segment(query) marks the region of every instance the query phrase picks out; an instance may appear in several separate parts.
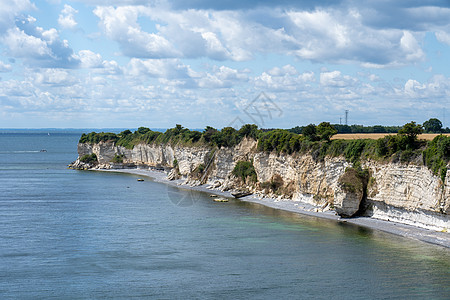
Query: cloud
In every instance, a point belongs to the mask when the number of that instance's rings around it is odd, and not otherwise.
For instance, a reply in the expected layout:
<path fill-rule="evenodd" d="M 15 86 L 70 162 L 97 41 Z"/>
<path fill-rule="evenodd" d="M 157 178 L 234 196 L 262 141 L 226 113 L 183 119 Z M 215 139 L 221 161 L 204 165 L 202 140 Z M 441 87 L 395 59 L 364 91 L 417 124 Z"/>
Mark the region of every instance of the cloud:
<path fill-rule="evenodd" d="M 336 5 L 343 1 L 322 0 L 316 1 L 309 1 L 305 0 L 301 1 L 289 0 L 283 0 L 273 1 L 269 0 L 249 1 L 230 0 L 228 1 L 217 1 L 199 0 L 193 1 L 171 0 L 169 2 L 174 9 L 192 9 L 225 10 L 246 10 L 264 7 L 267 8 L 277 8 L 281 7 L 290 9 L 291 8 L 299 8 L 309 10 L 322 6 Z"/>
<path fill-rule="evenodd" d="M 118 43 L 124 55 L 139 58 L 195 58 L 206 57 L 215 60 L 249 61 L 259 54 L 274 53 L 284 55 L 291 55 L 301 59 L 322 63 L 333 63 L 344 64 L 356 62 L 365 67 L 373 68 L 396 67 L 422 61 L 425 57 L 421 43 L 424 37 L 424 32 L 420 28 L 435 30 L 439 41 L 447 41 L 445 30 L 450 23 L 446 18 L 448 8 L 416 6 L 412 8 L 398 5 L 395 9 L 406 11 L 410 17 L 423 23 L 423 27 L 409 26 L 395 26 L 391 28 L 379 27 L 366 21 L 367 15 L 376 15 L 377 10 L 390 15 L 383 5 L 373 3 L 368 7 L 346 4 L 341 6 L 331 5 L 329 1 L 321 1 L 313 7 L 304 3 L 296 5 L 294 2 L 284 1 L 287 7 L 282 8 L 264 1 L 249 9 L 238 9 L 238 2 L 234 2 L 237 9 L 229 10 L 221 10 L 202 1 L 188 4 L 191 9 L 180 9 L 180 3 L 175 3 L 176 10 L 170 10 L 165 5 L 141 6 L 97 7 L 94 12 L 100 20 L 99 24 L 106 36 Z M 422 7 L 428 15 L 439 17 L 437 22 L 431 17 L 425 18 L 416 12 Z M 150 21 L 151 27 L 141 20 Z"/>
<path fill-rule="evenodd" d="M 138 77 L 143 75 L 158 78 L 173 79 L 177 79 L 190 78 L 190 68 L 179 61 L 180 60 L 175 59 L 155 60 L 151 59 L 143 60 L 133 58 L 135 59 L 131 59 L 127 67 L 127 74 L 131 76 Z"/>
<path fill-rule="evenodd" d="M 247 74 L 243 71 L 241 71 L 224 66 L 214 67 L 211 73 L 207 73 L 203 75 L 198 79 L 198 83 L 199 87 L 206 88 L 212 88 L 210 89 L 219 88 L 230 88 L 235 86 L 241 83 L 247 82 L 249 79 Z"/>
<path fill-rule="evenodd" d="M 404 30 L 402 38 L 400 40 L 400 46 L 404 55 L 406 60 L 411 62 L 418 61 L 422 60 L 424 57 L 424 53 L 416 39 L 410 32 Z"/>
<path fill-rule="evenodd" d="M 0 72 L 8 72 L 12 71 L 12 66 L 10 64 L 6 64 L 1 61 L 0 62 Z"/>
<path fill-rule="evenodd" d="M 320 74 L 320 83 L 322 86 L 329 87 L 344 87 L 351 86 L 355 85 L 358 81 L 357 79 L 347 75 L 342 75 L 340 71 L 333 71 L 329 72 L 324 72 Z"/>
<path fill-rule="evenodd" d="M 73 85 L 78 80 L 73 76 L 66 70 L 62 69 L 53 69 L 47 68 L 49 69 L 33 70 L 31 75 L 36 83 L 40 85 L 65 86 Z"/>
<path fill-rule="evenodd" d="M 381 29 L 395 29 L 417 31 L 425 31 L 432 27 L 437 27 L 449 25 L 450 13 L 450 4 L 447 0 L 429 1 L 380 1 L 372 0 L 364 2 L 365 3 L 353 1 L 354 7 L 357 7 L 363 17 L 364 26 Z"/>
<path fill-rule="evenodd" d="M 0 0 L 0 36 L 6 32 L 9 28 L 14 27 L 15 18 L 20 15 L 23 11 L 30 10 L 34 8 L 34 4 L 31 4 L 29 0 Z"/>
<path fill-rule="evenodd" d="M 100 73 L 102 73 L 108 75 L 121 75 L 124 73 L 123 69 L 116 61 L 112 60 L 110 61 L 104 61 L 102 62 L 103 68 L 98 71 Z"/>
<path fill-rule="evenodd" d="M 450 31 L 437 31 L 435 34 L 436 37 L 438 41 L 442 42 L 440 43 L 446 43 L 444 44 L 450 45 Z"/>
<path fill-rule="evenodd" d="M 298 57 L 319 62 L 332 62 L 337 63 L 358 62 L 362 65 L 371 67 L 375 66 L 379 67 L 397 65 L 403 65 L 422 60 L 424 55 L 414 33 L 408 31 L 392 30 L 379 30 L 367 27 L 362 24 L 362 17 L 358 11 L 352 10 L 337 13 L 319 10 L 312 12 L 293 12 L 287 13 L 294 25 L 288 32 L 296 37 L 297 47 L 292 52 Z"/>
<path fill-rule="evenodd" d="M 428 82 L 424 83 L 420 83 L 419 81 L 412 79 L 407 80 L 402 90 L 397 91 L 398 93 L 410 98 L 425 100 L 430 101 L 435 101 L 435 99 L 443 99 L 444 101 L 443 105 L 445 105 L 445 102 L 449 103 L 448 97 L 450 97 L 450 91 L 449 93 L 450 83 L 450 79 L 442 75 L 434 75 Z"/>
<path fill-rule="evenodd" d="M 143 31 L 137 21 L 139 16 L 148 14 L 149 8 L 141 6 L 136 7 L 130 6 L 122 7 L 97 7 L 93 12 L 100 20 L 99 24 L 109 39 L 110 38 L 119 43 L 124 55 L 131 57 L 144 58 L 167 58 L 174 57 L 179 55 L 169 41 L 160 35 Z"/>
<path fill-rule="evenodd" d="M 75 20 L 74 15 L 78 13 L 78 11 L 69 5 L 65 4 L 63 9 L 60 14 L 58 18 L 58 23 L 62 28 L 67 29 L 73 29 L 77 26 L 77 22 Z"/>
<path fill-rule="evenodd" d="M 259 76 L 255 77 L 254 82 L 257 87 L 279 92 L 286 91 L 299 91 L 303 90 L 315 81 L 315 76 L 314 72 L 306 72 L 299 74 L 297 70 L 291 65 L 286 65 L 282 67 L 275 67 L 263 73 Z"/>
<path fill-rule="evenodd" d="M 103 67 L 103 60 L 101 55 L 93 52 L 89 50 L 80 50 L 78 53 L 78 57 L 76 57 L 80 60 L 81 66 L 81 67 L 86 68 L 99 68 Z"/>
<path fill-rule="evenodd" d="M 153 119 L 158 126 L 171 126 L 178 121 L 201 125 L 231 122 L 247 104 L 262 90 L 272 97 L 284 112 L 284 117 L 272 125 L 277 127 L 304 124 L 326 120 L 337 122 L 345 109 L 351 109 L 351 117 L 365 123 L 395 124 L 438 111 L 437 107 L 450 105 L 450 79 L 436 58 L 444 65 L 450 40 L 450 3 L 444 0 L 416 1 L 333 1 L 279 0 L 244 1 L 116 0 L 77 0 L 80 14 L 68 4 L 49 19 L 34 20 L 34 10 L 43 8 L 38 0 L 36 8 L 27 0 L 0 0 L 0 41 L 1 47 L 0 72 L 8 72 L 0 82 L 1 113 L 14 111 L 54 116 L 58 113 L 64 121 L 71 116 L 73 124 L 79 124 L 79 115 L 90 116 L 99 126 L 121 122 L 124 127 Z M 81 30 L 73 34 L 41 25 L 58 20 L 60 30 L 82 28 L 99 37 L 95 46 Z M 91 6 L 100 29 L 90 27 L 89 20 L 82 12 Z M 76 51 L 64 40 L 63 35 L 74 39 Z M 429 73 L 409 74 L 425 69 L 433 71 Z M 433 39 L 425 38 L 434 34 L 439 44 Z M 120 52 L 110 44 L 116 43 Z M 432 72 L 444 72 L 441 76 Z"/>
<path fill-rule="evenodd" d="M 61 40 L 56 29 L 52 28 L 48 30 L 35 26 L 34 23 L 37 20 L 30 16 L 29 17 L 16 20 L 16 27 L 9 28 L 1 40 L 7 48 L 8 54 L 16 58 L 22 58 L 26 64 L 31 66 L 46 67 L 53 67 L 70 68 L 77 67 L 79 63 L 78 59 L 73 55 L 73 51 L 69 46 L 67 40 Z"/>

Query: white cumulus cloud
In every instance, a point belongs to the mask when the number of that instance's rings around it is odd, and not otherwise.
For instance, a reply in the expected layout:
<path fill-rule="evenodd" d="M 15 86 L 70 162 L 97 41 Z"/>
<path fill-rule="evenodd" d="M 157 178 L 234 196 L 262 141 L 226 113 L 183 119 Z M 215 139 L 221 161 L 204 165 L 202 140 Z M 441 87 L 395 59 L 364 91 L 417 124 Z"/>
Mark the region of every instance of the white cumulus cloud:
<path fill-rule="evenodd" d="M 85 68 L 98 68 L 103 67 L 103 60 L 101 55 L 92 51 L 88 50 L 80 50 L 78 53 L 78 57 L 81 63 L 81 66 Z"/>
<path fill-rule="evenodd" d="M 352 77 L 348 75 L 344 75 L 339 71 L 333 71 L 329 72 L 324 72 L 320 74 L 320 84 L 324 86 L 333 87 L 344 87 L 354 85 L 357 81 L 357 79 Z"/>
<path fill-rule="evenodd" d="M 139 16 L 148 14 L 148 8 L 140 6 L 137 7 L 129 6 L 123 7 L 97 7 L 93 12 L 100 20 L 99 24 L 109 39 L 110 38 L 118 42 L 124 55 L 132 57 L 147 58 L 167 58 L 177 56 L 177 52 L 168 40 L 160 35 L 155 33 L 150 33 L 143 31 L 137 21 Z"/>
<path fill-rule="evenodd" d="M 77 23 L 75 19 L 75 14 L 79 13 L 78 12 L 78 11 L 69 5 L 65 4 L 63 9 L 62 9 L 61 13 L 58 18 L 58 23 L 62 28 L 69 29 L 74 29 L 77 25 Z"/>
<path fill-rule="evenodd" d="M 49 68 L 47 69 L 43 69 L 38 72 L 33 72 L 32 75 L 34 77 L 34 81 L 38 84 L 61 86 L 73 85 L 77 80 L 75 77 L 70 74 L 67 70 L 61 69 L 53 69 Z"/>
<path fill-rule="evenodd" d="M 53 28 L 45 30 L 41 27 L 35 26 L 36 18 L 29 16 L 28 17 L 19 19 L 15 21 L 16 26 L 9 28 L 4 36 L 0 36 L 0 40 L 6 48 L 8 55 L 17 58 L 22 58 L 27 65 L 41 67 L 53 67 L 70 68 L 78 66 L 79 60 L 73 55 L 73 51 L 69 46 L 67 40 L 61 39 L 57 30 Z"/>

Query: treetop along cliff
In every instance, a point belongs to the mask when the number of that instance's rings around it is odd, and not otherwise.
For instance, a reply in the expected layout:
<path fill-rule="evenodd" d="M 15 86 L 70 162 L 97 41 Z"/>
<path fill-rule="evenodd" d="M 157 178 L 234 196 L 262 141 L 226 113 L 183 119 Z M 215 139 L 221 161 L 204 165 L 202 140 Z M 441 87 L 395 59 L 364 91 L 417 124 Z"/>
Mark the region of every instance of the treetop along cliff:
<path fill-rule="evenodd" d="M 291 154 L 298 153 L 310 153 L 315 160 L 321 160 L 326 156 L 343 156 L 358 168 L 361 159 L 385 160 L 395 162 L 424 164 L 444 181 L 450 159 L 450 136 L 438 135 L 431 141 L 419 140 L 418 135 L 423 132 L 422 125 L 411 122 L 400 128 L 397 135 L 388 135 L 377 140 L 364 139 L 346 140 L 330 140 L 331 136 L 338 132 L 331 123 L 323 122 L 317 126 L 313 124 L 304 127 L 302 135 L 283 129 L 264 130 L 258 129 L 256 125 L 245 124 L 239 131 L 231 127 L 226 127 L 220 130 L 207 126 L 203 131 L 192 131 L 179 125 L 163 133 L 150 130 L 149 128 L 141 127 L 134 132 L 126 130 L 118 134 L 112 133 L 92 133 L 82 135 L 79 142 L 94 144 L 101 142 L 111 142 L 118 146 L 122 146 L 129 149 L 141 143 L 152 144 L 165 144 L 189 146 L 214 147 L 232 147 L 240 143 L 245 137 L 257 140 L 257 150 L 261 151 Z"/>

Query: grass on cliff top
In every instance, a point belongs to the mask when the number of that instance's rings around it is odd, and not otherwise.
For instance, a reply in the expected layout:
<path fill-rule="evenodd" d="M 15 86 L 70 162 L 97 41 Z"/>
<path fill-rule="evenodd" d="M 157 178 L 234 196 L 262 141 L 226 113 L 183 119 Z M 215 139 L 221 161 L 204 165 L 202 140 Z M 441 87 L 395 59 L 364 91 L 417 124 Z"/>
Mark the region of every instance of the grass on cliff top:
<path fill-rule="evenodd" d="M 83 134 L 79 143 L 88 143 L 111 142 L 129 149 L 133 149 L 135 145 L 142 143 L 149 144 L 164 144 L 192 146 L 223 147 L 232 147 L 240 143 L 244 137 L 249 137 L 258 141 L 257 147 L 259 151 L 291 154 L 296 153 L 310 153 L 315 161 L 323 160 L 327 156 L 333 157 L 344 156 L 347 160 L 357 166 L 362 159 L 370 159 L 405 163 L 412 162 L 426 165 L 434 174 L 439 175 L 444 181 L 447 170 L 446 166 L 450 160 L 450 136 L 438 135 L 431 141 L 422 140 L 417 138 L 418 134 L 413 136 L 406 134 L 386 135 L 378 139 L 345 139 L 319 140 L 318 135 L 303 136 L 286 130 L 278 129 L 266 131 L 259 130 L 256 125 L 246 124 L 239 130 L 229 127 L 218 130 L 209 126 L 202 132 L 190 130 L 179 125 L 163 133 L 152 131 L 144 126 L 133 132 L 126 130 L 118 134 L 110 133 L 95 133 Z"/>
<path fill-rule="evenodd" d="M 396 135 L 396 133 L 339 133 L 330 138 L 333 140 L 343 139 L 347 140 L 366 139 L 372 139 L 376 140 L 384 137 L 390 135 Z M 433 133 L 423 133 L 418 136 L 419 139 L 424 140 L 430 141 L 434 139 L 435 137 L 440 135 L 441 134 Z M 450 137 L 450 133 L 444 133 L 443 135 Z"/>
<path fill-rule="evenodd" d="M 111 142 L 118 146 L 122 146 L 128 149 L 132 149 L 137 145 L 141 143 L 150 144 L 169 144 L 173 145 L 178 144 L 192 146 L 232 147 L 240 143 L 244 137 L 249 137 L 257 140 L 259 131 L 256 125 L 247 124 L 238 130 L 231 127 L 225 127 L 221 131 L 209 126 L 202 132 L 196 131 L 192 131 L 179 125 L 170 129 L 163 133 L 150 130 L 149 128 L 141 127 L 134 132 L 126 130 L 118 134 L 101 132 L 101 133 L 92 132 L 88 134 L 83 134 L 78 142 L 85 143 L 95 144 L 101 142 Z"/>

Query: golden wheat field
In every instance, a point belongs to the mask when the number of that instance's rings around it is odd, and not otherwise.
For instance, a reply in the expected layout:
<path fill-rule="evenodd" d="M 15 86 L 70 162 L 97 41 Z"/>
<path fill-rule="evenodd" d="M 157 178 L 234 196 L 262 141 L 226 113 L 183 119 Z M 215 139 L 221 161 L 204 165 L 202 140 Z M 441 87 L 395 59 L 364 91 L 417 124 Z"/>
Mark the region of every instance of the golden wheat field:
<path fill-rule="evenodd" d="M 332 137 L 332 140 L 339 139 L 343 139 L 347 140 L 352 139 L 378 139 L 388 135 L 397 135 L 394 133 L 390 133 L 392 134 L 386 133 L 366 133 L 368 134 L 360 133 L 356 133 L 352 134 L 337 134 Z M 430 134 L 426 133 L 428 134 L 423 134 L 419 135 L 419 139 L 431 140 L 439 134 Z M 450 136 L 450 134 L 445 134 L 443 135 Z"/>

